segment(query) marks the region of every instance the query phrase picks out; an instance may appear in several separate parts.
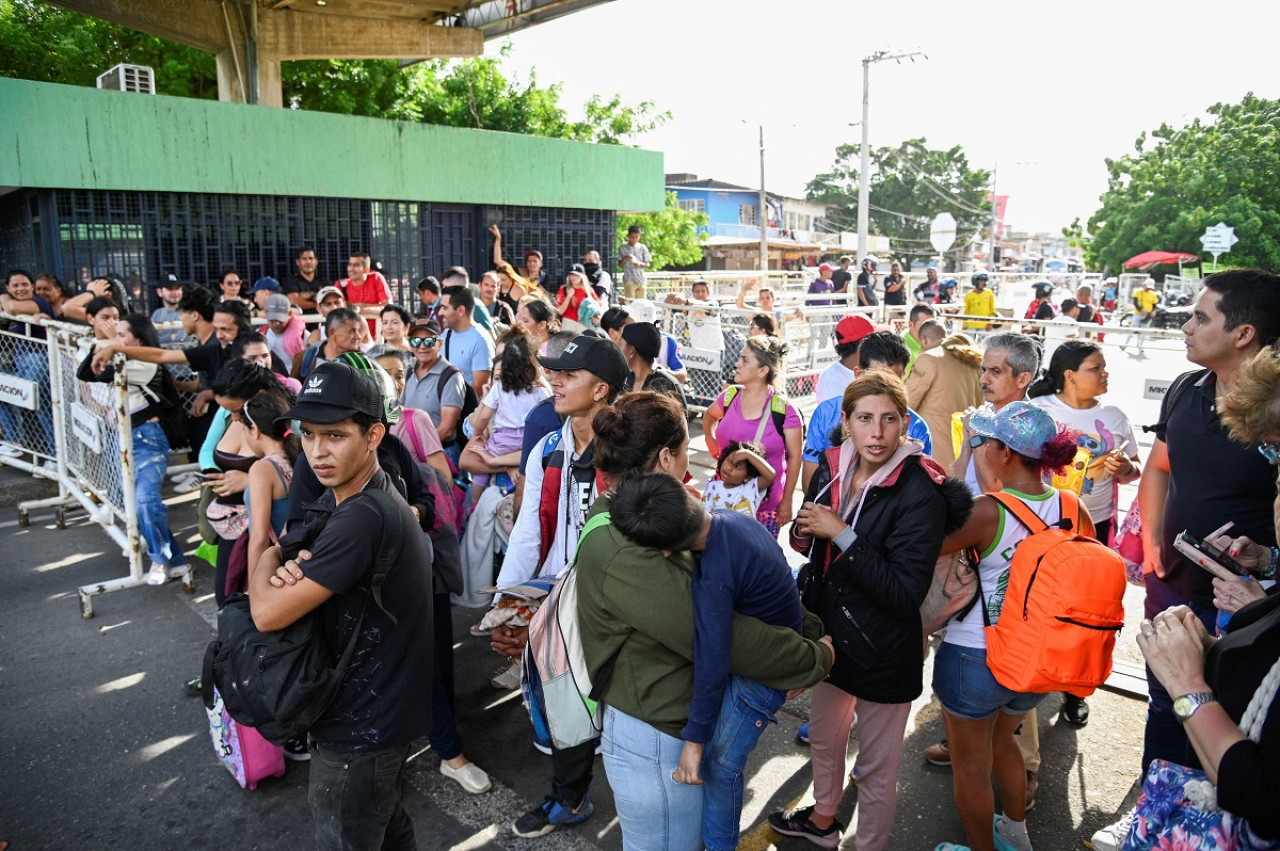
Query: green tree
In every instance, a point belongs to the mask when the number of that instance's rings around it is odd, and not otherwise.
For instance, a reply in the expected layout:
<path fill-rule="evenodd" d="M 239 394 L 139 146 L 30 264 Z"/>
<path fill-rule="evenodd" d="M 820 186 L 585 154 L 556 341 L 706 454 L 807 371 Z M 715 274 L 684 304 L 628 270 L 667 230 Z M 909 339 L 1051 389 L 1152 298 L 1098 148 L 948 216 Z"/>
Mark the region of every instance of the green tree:
<path fill-rule="evenodd" d="M 971 238 L 989 227 L 990 215 L 988 204 L 990 173 L 981 169 L 971 169 L 961 146 L 939 151 L 929 148 L 924 138 L 907 140 L 895 147 L 881 147 L 871 151 L 872 174 L 869 185 L 870 231 L 890 237 L 896 255 L 931 256 L 935 253 L 928 241 L 931 220 L 938 214 L 948 211 L 956 218 L 959 241 Z M 818 175 L 806 186 L 807 198 L 835 206 L 828 215 L 828 221 L 843 230 L 856 231 L 860 154 L 859 145 L 845 144 L 837 148 L 835 161 L 830 171 Z"/>
<path fill-rule="evenodd" d="M 667 192 L 664 210 L 657 213 L 618 216 L 616 240 L 619 245 L 626 241 L 626 232 L 630 225 L 640 225 L 643 229 L 642 241 L 649 248 L 652 259 L 652 271 L 658 271 L 669 266 L 683 266 L 698 262 L 702 257 L 702 245 L 706 239 L 706 232 L 698 230 L 709 222 L 705 213 L 695 213 L 680 209 L 676 193 Z"/>
<path fill-rule="evenodd" d="M 670 112 L 658 111 L 652 101 L 628 106 L 617 93 L 608 99 L 596 94 L 583 106 L 583 120 L 573 121 L 560 103 L 562 88 L 557 84 L 541 88 L 532 74 L 526 83 L 506 77 L 501 66 L 510 54 L 509 42 L 500 49 L 499 56 L 460 60 L 436 60 L 402 68 L 396 60 L 342 60 L 285 62 L 281 69 L 283 101 L 294 108 L 526 134 L 609 144 L 624 144 L 670 119 Z M 121 61 L 153 67 L 158 94 L 214 99 L 218 96 L 214 56 L 36 0 L 0 0 L 0 76 L 87 86 L 95 85 L 96 75 Z"/>
<path fill-rule="evenodd" d="M 1223 222 L 1234 228 L 1239 241 L 1224 259 L 1234 265 L 1280 269 L 1280 159 L 1280 102 L 1256 97 L 1251 92 L 1238 104 L 1215 104 L 1206 111 L 1213 117 L 1176 130 L 1167 124 L 1137 139 L 1134 154 L 1106 160 L 1109 186 L 1101 197 L 1101 207 L 1087 222 L 1094 239 L 1085 247 L 1089 267 L 1118 270 L 1125 259 L 1148 250 L 1200 252 L 1199 238 L 1207 227 Z"/>

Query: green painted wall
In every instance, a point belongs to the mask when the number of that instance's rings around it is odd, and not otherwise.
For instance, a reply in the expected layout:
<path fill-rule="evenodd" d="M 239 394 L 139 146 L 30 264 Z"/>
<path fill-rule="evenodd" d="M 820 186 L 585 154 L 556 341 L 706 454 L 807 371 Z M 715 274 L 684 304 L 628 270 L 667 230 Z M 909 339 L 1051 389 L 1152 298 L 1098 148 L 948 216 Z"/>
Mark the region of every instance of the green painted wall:
<path fill-rule="evenodd" d="M 660 210 L 664 203 L 663 154 L 619 146 L 587 144 L 530 136 L 171 97 L 160 97 L 0 78 L 0 186 L 336 197 L 638 211 Z"/>

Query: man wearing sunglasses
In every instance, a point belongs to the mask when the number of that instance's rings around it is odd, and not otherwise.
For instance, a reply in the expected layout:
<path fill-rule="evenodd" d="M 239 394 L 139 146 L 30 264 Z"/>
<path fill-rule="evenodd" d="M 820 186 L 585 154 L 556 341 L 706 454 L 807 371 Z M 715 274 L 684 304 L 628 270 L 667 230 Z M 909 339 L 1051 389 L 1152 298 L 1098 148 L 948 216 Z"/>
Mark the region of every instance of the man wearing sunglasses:
<path fill-rule="evenodd" d="M 414 368 L 406 375 L 402 401 L 406 407 L 425 410 L 434 424 L 442 444 L 448 444 L 456 436 L 465 396 L 464 378 L 461 372 L 442 358 L 440 349 L 441 329 L 436 320 L 418 320 L 410 327 L 407 338 L 415 359 Z"/>

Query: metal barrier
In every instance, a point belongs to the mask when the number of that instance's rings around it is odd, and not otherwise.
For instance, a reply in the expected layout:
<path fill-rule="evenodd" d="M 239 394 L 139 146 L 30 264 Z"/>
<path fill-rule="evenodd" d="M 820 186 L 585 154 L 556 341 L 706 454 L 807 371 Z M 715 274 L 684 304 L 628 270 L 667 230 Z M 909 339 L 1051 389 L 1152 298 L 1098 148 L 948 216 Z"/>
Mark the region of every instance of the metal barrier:
<path fill-rule="evenodd" d="M 93 617 L 92 596 L 143 584 L 144 541 L 139 531 L 134 476 L 134 453 L 123 357 L 117 355 L 114 385 L 83 383 L 76 378 L 77 367 L 92 348 L 85 327 L 50 321 L 41 321 L 47 339 L 39 340 L 8 330 L 0 332 L 0 398 L 15 400 L 0 404 L 0 447 L 5 448 L 0 463 L 55 481 L 60 491 L 56 497 L 19 503 L 19 525 L 27 526 L 32 509 L 54 507 L 58 529 L 64 528 L 67 510 L 79 507 L 117 543 L 129 564 L 129 575 L 78 588 L 82 617 Z M 190 565 L 172 568 L 190 592 L 194 590 Z"/>
<path fill-rule="evenodd" d="M 785 360 L 784 393 L 802 411 L 814 405 L 817 378 L 836 358 L 832 333 L 840 318 L 857 313 L 901 335 L 906 329 L 909 306 L 855 307 L 855 295 L 791 293 L 777 301 L 774 309 L 784 317 L 778 332 L 790 349 Z M 688 376 L 685 390 L 691 411 L 703 412 L 727 384 L 732 383 L 735 363 L 745 345 L 751 318 L 760 310 L 708 305 L 679 305 L 656 302 L 658 326 L 680 344 Z M 938 318 L 950 332 L 964 332 L 977 342 L 992 332 L 1032 330 L 1042 335 L 1047 359 L 1058 342 L 1071 336 L 1086 337 L 1123 351 L 1130 347 L 1139 351 L 1149 346 L 1152 351 L 1181 350 L 1181 331 L 1109 323 L 1105 325 L 1073 323 L 1061 319 L 1037 321 L 1005 316 L 987 317 L 965 315 L 960 305 L 937 305 Z M 981 330 L 963 329 L 965 320 L 983 321 L 991 327 Z M 817 306 L 806 305 L 806 301 L 834 302 Z"/>

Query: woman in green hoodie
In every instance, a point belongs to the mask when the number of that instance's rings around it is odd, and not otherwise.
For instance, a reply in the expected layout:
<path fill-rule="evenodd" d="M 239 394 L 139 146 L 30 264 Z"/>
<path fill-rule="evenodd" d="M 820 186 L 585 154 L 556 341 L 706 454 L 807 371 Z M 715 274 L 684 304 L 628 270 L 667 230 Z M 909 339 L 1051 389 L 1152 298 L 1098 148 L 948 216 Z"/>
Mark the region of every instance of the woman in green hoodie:
<path fill-rule="evenodd" d="M 583 538 L 578 552 L 579 621 L 586 660 L 594 680 L 611 659 L 614 666 L 603 689 L 604 721 L 602 752 L 627 849 L 700 849 L 703 787 L 678 783 L 672 778 L 684 744 L 680 736 L 693 695 L 694 613 L 691 586 L 694 562 L 690 552 L 667 552 L 634 544 L 608 524 Z M 688 432 L 682 408 L 668 396 L 641 391 L 625 395 L 595 416 L 595 465 L 604 477 L 607 492 L 592 506 L 589 517 L 608 511 L 613 489 L 628 472 L 663 472 L 683 481 L 688 467 Z M 786 627 L 770 627 L 755 619 L 735 615 L 730 665 L 732 673 L 784 690 L 805 687 L 825 678 L 833 653 L 818 640 L 824 633 L 817 618 L 806 618 L 804 636 Z"/>

